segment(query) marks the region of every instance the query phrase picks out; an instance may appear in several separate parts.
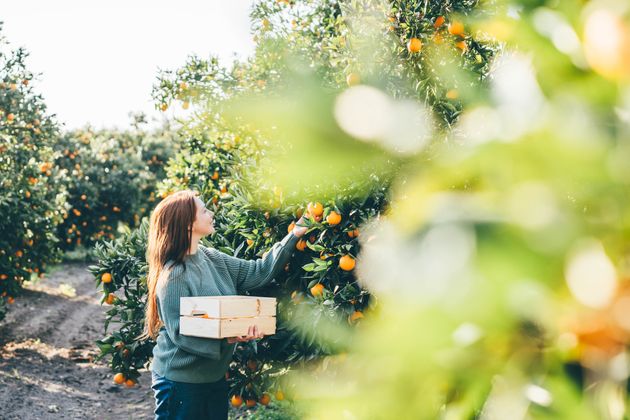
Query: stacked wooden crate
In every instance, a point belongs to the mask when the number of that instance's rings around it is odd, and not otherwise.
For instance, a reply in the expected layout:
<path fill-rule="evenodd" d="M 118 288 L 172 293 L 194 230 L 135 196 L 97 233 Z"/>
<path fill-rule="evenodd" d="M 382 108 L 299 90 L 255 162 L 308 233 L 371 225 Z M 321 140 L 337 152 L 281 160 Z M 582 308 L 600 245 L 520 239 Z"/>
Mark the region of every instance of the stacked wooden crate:
<path fill-rule="evenodd" d="M 256 325 L 260 333 L 267 335 L 275 335 L 276 323 L 276 298 L 230 295 L 224 296 L 180 297 L 180 334 L 190 336 L 213 338 L 223 338 L 241 336 L 246 336 L 250 326 Z"/>

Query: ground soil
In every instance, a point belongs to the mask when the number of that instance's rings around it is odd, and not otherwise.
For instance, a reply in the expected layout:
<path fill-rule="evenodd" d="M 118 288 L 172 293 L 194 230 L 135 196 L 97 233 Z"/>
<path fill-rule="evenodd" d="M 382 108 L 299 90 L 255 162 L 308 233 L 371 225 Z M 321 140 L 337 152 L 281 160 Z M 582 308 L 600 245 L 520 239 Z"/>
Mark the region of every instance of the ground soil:
<path fill-rule="evenodd" d="M 55 271 L 35 284 L 29 285 L 10 307 L 5 320 L 0 323 L 0 419 L 33 419 L 92 418 L 105 419 L 152 418 L 153 396 L 150 386 L 150 375 L 142 374 L 139 386 L 129 389 L 113 384 L 112 374 L 104 361 L 94 361 L 98 351 L 94 341 L 103 337 L 103 322 L 106 306 L 101 306 L 99 293 L 85 263 L 68 263 L 57 266 Z"/>

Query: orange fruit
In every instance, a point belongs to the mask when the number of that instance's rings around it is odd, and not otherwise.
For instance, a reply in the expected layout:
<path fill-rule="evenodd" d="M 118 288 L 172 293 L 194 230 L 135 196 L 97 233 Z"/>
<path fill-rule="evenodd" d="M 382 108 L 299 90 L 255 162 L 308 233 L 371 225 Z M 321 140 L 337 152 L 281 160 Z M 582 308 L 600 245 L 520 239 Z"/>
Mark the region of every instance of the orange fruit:
<path fill-rule="evenodd" d="M 125 382 L 125 386 L 128 388 L 132 388 L 137 383 L 132 379 L 127 379 Z"/>
<path fill-rule="evenodd" d="M 105 283 L 111 283 L 112 279 L 112 277 L 110 273 L 104 273 L 101 278 L 102 282 Z"/>
<path fill-rule="evenodd" d="M 125 378 L 123 374 L 119 372 L 114 375 L 113 380 L 116 384 L 122 384 L 125 382 Z"/>
<path fill-rule="evenodd" d="M 282 391 L 280 390 L 278 390 L 275 395 L 276 399 L 279 401 L 285 400 L 284 399 L 284 395 Z"/>
<path fill-rule="evenodd" d="M 462 40 L 463 41 L 460 41 L 455 44 L 457 48 L 461 50 L 462 52 L 466 52 L 468 48 L 466 42 Z"/>
<path fill-rule="evenodd" d="M 236 407 L 240 407 L 242 405 L 243 401 L 241 396 L 237 395 L 233 395 L 231 398 L 231 402 L 232 406 Z"/>
<path fill-rule="evenodd" d="M 271 399 L 269 395 L 265 393 L 265 394 L 262 395 L 259 401 L 261 404 L 265 406 L 268 405 Z"/>
<path fill-rule="evenodd" d="M 351 271 L 355 266 L 355 260 L 349 255 L 345 255 L 340 258 L 339 262 L 339 266 L 342 270 L 347 271 Z"/>
<path fill-rule="evenodd" d="M 73 213 L 74 213 L 76 217 L 81 216 L 81 212 L 77 209 L 73 209 Z"/>
<path fill-rule="evenodd" d="M 256 401 L 252 399 L 247 399 L 246 402 L 246 406 L 249 408 L 254 407 L 256 405 Z"/>
<path fill-rule="evenodd" d="M 417 53 L 421 51 L 422 47 L 422 42 L 420 39 L 416 38 L 412 38 L 408 41 L 407 45 L 407 48 L 410 53 Z"/>
<path fill-rule="evenodd" d="M 360 311 L 354 311 L 348 318 L 348 322 L 351 324 L 360 319 L 364 317 L 362 312 Z"/>
<path fill-rule="evenodd" d="M 31 195 L 30 191 L 25 191 L 25 196 L 28 200 L 31 196 Z"/>
<path fill-rule="evenodd" d="M 310 289 L 312 295 L 315 297 L 323 295 L 324 287 L 321 283 L 319 283 L 315 285 Z"/>
<path fill-rule="evenodd" d="M 249 246 L 250 246 L 255 242 L 251 239 L 247 239 L 246 241 L 248 245 Z"/>
<path fill-rule="evenodd" d="M 9 276 L 5 274 L 1 274 L 3 275 L 0 275 L 0 280 L 6 280 L 8 277 Z"/>
<path fill-rule="evenodd" d="M 357 73 L 351 72 L 353 73 L 349 73 L 346 78 L 346 82 L 348 86 L 354 86 L 360 84 L 361 80 L 359 75 Z"/>
<path fill-rule="evenodd" d="M 160 108 L 164 113 L 168 108 L 168 105 L 166 104 L 162 104 Z"/>
<path fill-rule="evenodd" d="M 453 35 L 463 37 L 464 35 L 464 26 L 462 22 L 456 21 L 452 21 L 448 26 L 448 31 Z"/>
<path fill-rule="evenodd" d="M 326 216 L 326 221 L 327 221 L 329 225 L 336 225 L 340 223 L 342 219 L 341 215 L 335 212 L 336 211 L 331 211 L 327 217 Z"/>
<path fill-rule="evenodd" d="M 448 91 L 447 90 L 445 97 L 446 95 L 446 98 L 453 100 L 458 98 L 459 95 L 457 90 L 456 89 L 452 89 Z"/>
<path fill-rule="evenodd" d="M 21 258 L 23 255 L 23 251 L 19 250 L 17 251 L 16 251 L 15 255 L 19 258 Z"/>
<path fill-rule="evenodd" d="M 13 304 L 15 300 L 11 295 L 7 300 L 9 304 Z"/>
<path fill-rule="evenodd" d="M 438 16 L 435 21 L 433 26 L 437 29 L 438 28 L 445 22 L 445 18 L 442 16 Z"/>
<path fill-rule="evenodd" d="M 354 238 L 359 236 L 359 230 L 358 228 L 354 228 L 356 229 L 347 232 L 347 233 L 350 238 Z"/>
<path fill-rule="evenodd" d="M 15 119 L 15 115 L 13 113 L 9 113 L 7 116 L 7 120 L 9 121 L 13 121 Z"/>
<path fill-rule="evenodd" d="M 306 247 L 306 241 L 302 239 L 300 239 L 296 244 L 296 249 L 300 251 L 304 251 Z"/>
<path fill-rule="evenodd" d="M 307 212 L 312 216 L 315 218 L 319 217 L 317 216 L 322 216 L 323 212 L 323 205 L 318 202 L 314 203 L 312 202 L 308 204 L 307 208 Z"/>
<path fill-rule="evenodd" d="M 82 194 L 80 198 L 81 198 L 81 200 L 85 201 L 87 198 L 88 197 L 84 194 Z"/>
<path fill-rule="evenodd" d="M 218 180 L 219 178 L 219 172 L 217 171 L 215 171 L 211 177 L 212 180 Z"/>
<path fill-rule="evenodd" d="M 295 222 L 292 222 L 288 227 L 287 232 L 288 230 L 288 233 L 292 232 L 295 226 L 296 226 Z"/>
<path fill-rule="evenodd" d="M 115 299 L 115 295 L 113 293 L 109 293 L 106 297 L 105 301 L 107 304 L 112 305 L 114 303 Z"/>

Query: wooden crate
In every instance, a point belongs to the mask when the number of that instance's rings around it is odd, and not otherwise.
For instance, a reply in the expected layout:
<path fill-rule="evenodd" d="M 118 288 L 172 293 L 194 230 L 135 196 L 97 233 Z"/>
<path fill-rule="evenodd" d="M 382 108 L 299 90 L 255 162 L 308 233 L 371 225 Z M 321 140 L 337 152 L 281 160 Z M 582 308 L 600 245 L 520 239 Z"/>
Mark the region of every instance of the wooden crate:
<path fill-rule="evenodd" d="M 247 335 L 250 326 L 256 325 L 259 331 L 265 335 L 275 334 L 276 322 L 276 299 L 267 297 L 239 296 L 210 296 L 206 297 L 180 297 L 180 334 L 191 336 L 211 338 L 223 338 Z"/>

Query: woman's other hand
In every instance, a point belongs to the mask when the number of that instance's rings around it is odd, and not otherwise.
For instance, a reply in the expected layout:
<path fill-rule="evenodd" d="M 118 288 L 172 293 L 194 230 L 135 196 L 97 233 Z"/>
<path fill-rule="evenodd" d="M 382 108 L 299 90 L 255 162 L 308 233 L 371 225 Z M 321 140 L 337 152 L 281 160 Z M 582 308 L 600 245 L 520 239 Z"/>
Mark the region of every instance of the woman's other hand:
<path fill-rule="evenodd" d="M 263 333 L 259 333 L 258 328 L 256 325 L 249 327 L 247 336 L 243 336 L 231 337 L 227 338 L 227 343 L 232 344 L 238 342 L 245 342 L 257 339 L 263 338 L 264 334 Z"/>

